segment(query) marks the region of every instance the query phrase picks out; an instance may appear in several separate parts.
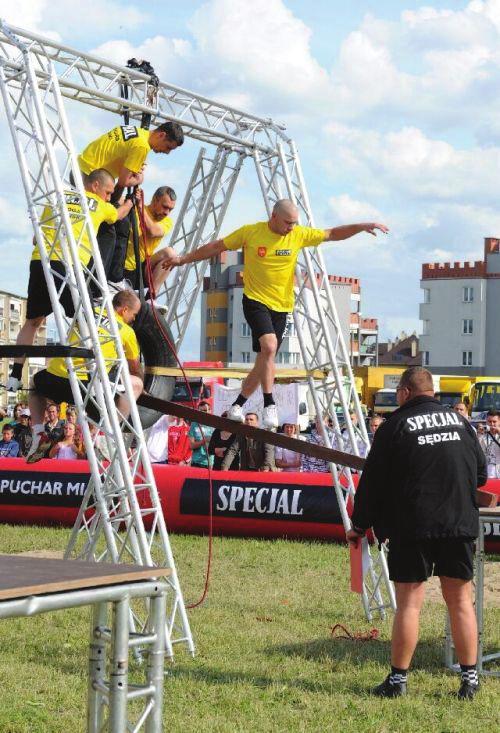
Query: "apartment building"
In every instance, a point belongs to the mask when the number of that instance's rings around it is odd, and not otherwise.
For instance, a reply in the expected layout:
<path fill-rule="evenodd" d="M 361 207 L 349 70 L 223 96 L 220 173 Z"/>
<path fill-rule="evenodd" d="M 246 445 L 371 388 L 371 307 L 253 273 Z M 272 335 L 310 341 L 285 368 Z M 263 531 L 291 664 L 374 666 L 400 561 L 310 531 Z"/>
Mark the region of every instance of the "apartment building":
<path fill-rule="evenodd" d="M 498 336 L 498 329 L 500 306 L 500 239 L 484 238 L 484 259 L 471 262 L 425 263 L 422 267 L 421 287 L 423 291 L 423 301 L 420 305 L 420 317 L 422 321 L 422 334 L 418 340 L 423 357 L 423 363 L 437 373 L 451 373 L 477 375 L 500 375 L 500 340 Z"/>
<path fill-rule="evenodd" d="M 0 345 L 15 344 L 20 329 L 26 317 L 26 298 L 4 291 L 0 291 Z M 23 370 L 22 380 L 24 389 L 28 388 L 31 376 L 37 371 L 45 366 L 45 360 L 38 358 L 27 361 Z M 10 359 L 0 359 L 0 384 L 5 385 L 9 374 Z M 41 345 L 46 343 L 46 327 L 42 326 L 39 330 L 35 343 Z M 0 405 L 7 406 L 7 393 L 3 391 L 0 398 Z M 10 404 L 17 401 L 17 396 L 9 393 L 8 398 Z"/>

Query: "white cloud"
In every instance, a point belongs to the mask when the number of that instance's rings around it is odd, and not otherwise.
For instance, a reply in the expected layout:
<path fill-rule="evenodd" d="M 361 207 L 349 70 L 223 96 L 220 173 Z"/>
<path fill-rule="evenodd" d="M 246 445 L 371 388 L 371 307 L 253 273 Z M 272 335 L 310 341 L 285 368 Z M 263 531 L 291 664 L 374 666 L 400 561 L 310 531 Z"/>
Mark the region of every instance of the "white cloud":
<path fill-rule="evenodd" d="M 363 220 L 366 221 L 383 221 L 383 216 L 378 209 L 367 202 L 354 199 L 347 194 L 340 194 L 342 195 L 330 197 L 328 201 L 329 207 L 333 214 L 340 224 L 350 223 Z"/>

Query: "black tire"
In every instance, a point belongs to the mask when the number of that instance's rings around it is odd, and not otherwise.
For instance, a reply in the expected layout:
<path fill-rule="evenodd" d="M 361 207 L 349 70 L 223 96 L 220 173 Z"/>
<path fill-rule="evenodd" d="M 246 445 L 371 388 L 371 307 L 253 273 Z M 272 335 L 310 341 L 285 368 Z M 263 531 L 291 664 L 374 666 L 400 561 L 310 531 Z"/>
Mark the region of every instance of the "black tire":
<path fill-rule="evenodd" d="M 162 315 L 158 311 L 154 314 L 149 304 L 143 303 L 133 325 L 139 344 L 145 368 L 154 367 L 177 367 L 178 364 L 170 344 L 173 344 L 173 339 L 170 329 Z M 163 400 L 170 400 L 173 394 L 175 383 L 175 377 L 171 377 L 145 373 L 144 389 L 153 396 Z M 144 429 L 151 427 L 163 414 L 143 407 L 139 407 L 141 422 Z M 164 332 L 168 338 L 168 342 L 164 335 Z M 157 325 L 159 321 L 161 328 Z"/>

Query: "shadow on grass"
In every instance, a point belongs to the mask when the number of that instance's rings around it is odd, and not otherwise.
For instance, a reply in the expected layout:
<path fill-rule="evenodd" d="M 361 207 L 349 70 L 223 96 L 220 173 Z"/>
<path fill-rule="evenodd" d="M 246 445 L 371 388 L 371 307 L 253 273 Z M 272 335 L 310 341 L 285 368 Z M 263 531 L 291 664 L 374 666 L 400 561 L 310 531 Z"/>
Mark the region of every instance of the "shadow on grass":
<path fill-rule="evenodd" d="M 330 661 L 335 664 L 346 661 L 352 664 L 363 664 L 369 662 L 377 662 L 387 666 L 390 659 L 390 640 L 379 640 L 361 641 L 327 637 L 306 642 L 267 647 L 264 652 L 270 656 L 277 656 L 297 657 L 312 661 Z M 444 643 L 441 639 L 419 641 L 411 669 L 422 669 L 428 671 L 438 671 L 442 673 L 444 669 Z"/>

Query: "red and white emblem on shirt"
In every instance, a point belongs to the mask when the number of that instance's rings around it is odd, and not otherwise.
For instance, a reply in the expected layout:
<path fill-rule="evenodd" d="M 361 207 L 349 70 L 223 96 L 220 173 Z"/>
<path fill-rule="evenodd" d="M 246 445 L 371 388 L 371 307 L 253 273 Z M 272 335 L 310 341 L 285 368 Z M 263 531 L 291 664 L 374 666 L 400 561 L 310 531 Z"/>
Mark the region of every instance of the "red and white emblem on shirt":
<path fill-rule="evenodd" d="M 265 247 L 259 247 L 257 251 L 258 256 L 261 257 L 265 257 L 267 252 L 267 248 Z"/>

